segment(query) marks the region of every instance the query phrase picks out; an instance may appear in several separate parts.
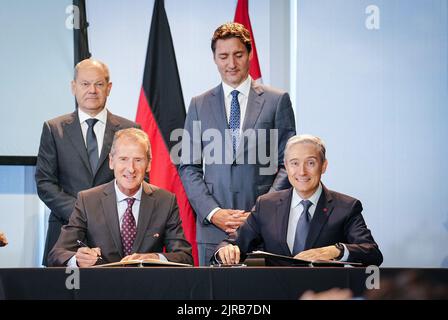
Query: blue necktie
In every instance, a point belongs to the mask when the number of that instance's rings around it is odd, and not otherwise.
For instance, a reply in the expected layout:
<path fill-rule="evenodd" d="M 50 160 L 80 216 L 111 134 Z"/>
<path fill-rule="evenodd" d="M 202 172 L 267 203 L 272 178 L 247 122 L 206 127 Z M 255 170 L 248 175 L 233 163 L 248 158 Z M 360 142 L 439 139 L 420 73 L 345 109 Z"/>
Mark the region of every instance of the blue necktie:
<path fill-rule="evenodd" d="M 240 107 L 239 103 L 238 98 L 239 91 L 235 90 L 234 89 L 231 93 L 232 97 L 231 104 L 229 122 L 229 127 L 231 130 L 232 141 L 233 151 L 233 158 L 235 158 L 236 152 L 238 145 L 239 136 L 240 124 Z"/>
<path fill-rule="evenodd" d="M 90 118 L 92 119 L 87 119 L 86 122 L 88 124 L 88 128 L 86 138 L 87 151 L 90 164 L 92 171 L 92 173 L 94 173 L 98 163 L 99 157 L 98 152 L 98 148 L 97 139 L 95 133 L 93 129 L 98 120 L 99 119 Z"/>
<path fill-rule="evenodd" d="M 295 239 L 293 249 L 293 254 L 294 256 L 304 250 L 306 241 L 308 235 L 310 224 L 311 217 L 309 211 L 308 211 L 312 204 L 312 202 L 308 200 L 302 200 L 301 203 L 303 206 L 303 210 L 296 227 Z"/>

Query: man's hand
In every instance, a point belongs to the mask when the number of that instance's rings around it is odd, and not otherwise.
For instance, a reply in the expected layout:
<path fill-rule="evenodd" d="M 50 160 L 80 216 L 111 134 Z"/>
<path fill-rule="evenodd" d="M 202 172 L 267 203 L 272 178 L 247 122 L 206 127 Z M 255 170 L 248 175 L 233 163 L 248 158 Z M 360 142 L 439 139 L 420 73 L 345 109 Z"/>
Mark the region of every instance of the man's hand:
<path fill-rule="evenodd" d="M 80 248 L 79 248 L 75 256 L 76 256 L 76 260 L 79 267 L 89 267 L 95 265 L 98 259 L 101 255 L 101 249 L 97 247 L 95 248 L 82 247 Z"/>
<path fill-rule="evenodd" d="M 329 246 L 318 248 L 311 249 L 304 251 L 301 252 L 294 257 L 295 258 L 309 261 L 320 260 L 331 260 L 339 256 L 340 251 L 334 245 L 330 245 L 332 246 Z"/>
<path fill-rule="evenodd" d="M 244 212 L 244 210 L 220 209 L 212 216 L 211 221 L 212 223 L 227 233 L 230 234 L 236 231 L 246 220 L 251 212 Z"/>
<path fill-rule="evenodd" d="M 134 253 L 123 258 L 121 261 L 136 260 L 154 259 L 159 260 L 159 255 L 155 253 L 147 253 L 143 254 L 139 253 Z"/>
<path fill-rule="evenodd" d="M 223 264 L 238 264 L 240 260 L 240 251 L 238 246 L 230 244 L 226 246 L 219 249 L 218 253 L 219 257 Z"/>
<path fill-rule="evenodd" d="M 0 232 L 0 247 L 6 246 L 8 243 L 7 239 L 4 233 L 2 232 Z"/>

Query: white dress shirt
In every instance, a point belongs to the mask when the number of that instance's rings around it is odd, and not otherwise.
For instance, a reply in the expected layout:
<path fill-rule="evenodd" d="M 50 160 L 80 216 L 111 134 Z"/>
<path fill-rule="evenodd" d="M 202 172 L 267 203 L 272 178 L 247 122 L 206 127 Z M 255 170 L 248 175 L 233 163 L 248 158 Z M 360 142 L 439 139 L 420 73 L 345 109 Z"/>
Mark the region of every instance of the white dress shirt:
<path fill-rule="evenodd" d="M 120 230 L 121 232 L 124 215 L 127 208 L 127 200 L 128 196 L 121 192 L 117 184 L 117 182 L 115 179 L 114 184 L 115 189 L 117 204 L 116 202 L 117 207 L 118 215 Z M 132 213 L 134 217 L 136 226 L 137 228 L 139 215 L 139 210 L 141 202 L 142 190 L 142 184 L 137 192 L 131 197 L 135 199 L 132 208 Z M 67 266 L 74 268 L 78 267 L 77 265 L 76 254 L 67 262 Z M 164 255 L 158 253 L 159 259 L 163 261 L 168 261 Z"/>
<path fill-rule="evenodd" d="M 316 209 L 317 204 L 322 192 L 322 186 L 319 182 L 319 186 L 313 195 L 307 199 L 302 199 L 295 189 L 293 189 L 292 199 L 291 202 L 289 218 L 287 236 L 287 243 L 289 248 L 292 253 L 293 250 L 297 225 L 304 208 L 301 202 L 303 200 L 309 200 L 313 204 L 309 207 L 308 211 L 312 220 Z"/>
<path fill-rule="evenodd" d="M 239 91 L 238 98 L 239 103 L 240 107 L 240 136 L 241 134 L 244 123 L 245 116 L 247 108 L 248 100 L 249 93 L 250 93 L 252 79 L 249 75 L 246 80 L 244 80 L 236 89 L 230 86 L 223 82 L 222 83 L 223 90 L 224 94 L 224 101 L 226 112 L 227 122 L 229 122 L 232 97 L 231 92 L 235 90 Z"/>
<path fill-rule="evenodd" d="M 104 137 L 107 119 L 107 108 L 102 108 L 104 109 L 93 118 L 98 119 L 97 123 L 94 125 L 93 129 L 95 133 L 97 139 L 98 151 L 98 157 L 100 157 L 103 144 Z M 91 119 L 92 117 L 78 108 L 78 115 L 85 144 L 87 148 L 87 135 L 88 125 L 85 120 Z"/>
<path fill-rule="evenodd" d="M 305 200 L 310 200 L 312 204 L 308 209 L 311 219 L 313 219 L 316 208 L 318 202 L 323 190 L 321 182 L 318 187 L 318 188 L 312 196 L 307 199 L 302 199 L 295 189 L 293 189 L 288 225 L 287 238 L 287 243 L 291 253 L 293 250 L 295 238 L 295 234 L 297 226 L 298 221 L 302 213 L 304 208 L 300 201 Z M 346 246 L 343 243 L 344 249 L 344 254 L 340 261 L 347 261 L 349 253 Z"/>
<path fill-rule="evenodd" d="M 130 198 L 129 196 L 128 196 L 121 192 L 117 184 L 117 182 L 115 179 L 114 185 L 116 194 L 117 204 L 117 208 L 119 221 L 120 231 L 122 230 L 122 226 L 124 215 L 126 211 L 128 205 L 126 199 Z M 139 189 L 131 198 L 132 198 L 136 199 L 135 200 L 132 207 L 132 213 L 134 217 L 136 226 L 137 226 L 138 223 L 139 211 L 141 200 L 142 191 L 142 187 L 141 185 Z"/>
<path fill-rule="evenodd" d="M 239 133 L 241 137 L 241 135 L 248 103 L 248 98 L 250 91 L 251 87 L 252 79 L 250 75 L 236 88 L 232 87 L 223 82 L 222 83 L 223 90 L 224 94 L 224 101 L 226 114 L 227 118 L 227 122 L 229 122 L 232 97 L 231 91 L 235 90 L 240 92 L 238 95 L 238 99 L 240 106 L 240 129 Z M 218 207 L 212 210 L 208 215 L 206 219 L 211 223 L 211 219 L 216 212 L 222 208 Z"/>

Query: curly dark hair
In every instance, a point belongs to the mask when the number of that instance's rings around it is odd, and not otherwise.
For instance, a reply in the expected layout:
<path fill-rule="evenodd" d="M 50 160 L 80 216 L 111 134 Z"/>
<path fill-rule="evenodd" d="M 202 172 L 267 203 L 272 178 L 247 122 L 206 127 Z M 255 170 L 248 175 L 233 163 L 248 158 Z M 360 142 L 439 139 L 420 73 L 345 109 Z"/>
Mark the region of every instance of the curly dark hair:
<path fill-rule="evenodd" d="M 216 45 L 217 40 L 222 39 L 238 38 L 245 46 L 249 54 L 252 48 L 252 43 L 250 33 L 242 24 L 236 23 L 230 23 L 230 22 L 222 25 L 217 28 L 214 33 L 211 42 L 211 47 L 213 54 L 215 53 Z"/>

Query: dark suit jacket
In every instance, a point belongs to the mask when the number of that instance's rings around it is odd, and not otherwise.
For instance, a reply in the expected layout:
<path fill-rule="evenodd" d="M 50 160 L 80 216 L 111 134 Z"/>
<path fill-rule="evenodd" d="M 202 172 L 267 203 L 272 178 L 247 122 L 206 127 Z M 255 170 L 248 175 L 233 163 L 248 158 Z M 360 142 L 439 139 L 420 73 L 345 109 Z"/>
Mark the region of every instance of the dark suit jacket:
<path fill-rule="evenodd" d="M 65 266 L 67 261 L 79 250 L 75 240 L 80 240 L 90 247 L 100 247 L 103 259 L 103 263 L 118 262 L 124 257 L 122 246 L 114 181 L 102 185 L 79 193 L 74 210 L 67 225 L 63 227 L 59 239 L 50 253 L 48 259 L 50 266 Z M 178 208 L 175 196 L 167 191 L 144 182 L 137 225 L 137 232 L 132 251 L 134 253 L 162 253 L 164 246 L 166 250 L 164 255 L 169 261 L 192 264 L 191 246 L 185 239 L 178 212 Z"/>
<path fill-rule="evenodd" d="M 37 161 L 35 178 L 37 186 L 37 191 L 40 198 L 51 211 L 48 228 L 43 260 L 43 264 L 46 265 L 48 253 L 56 242 L 59 236 L 61 227 L 67 223 L 73 210 L 78 192 L 110 181 L 114 178 L 113 171 L 109 169 L 108 157 L 115 132 L 121 129 L 132 127 L 139 127 L 136 123 L 108 112 L 103 144 L 97 168 L 93 173 L 90 167 L 86 148 L 82 133 L 77 110 L 72 113 L 44 122 Z"/>
<path fill-rule="evenodd" d="M 326 246 L 341 242 L 345 244 L 349 252 L 348 261 L 353 262 L 360 262 L 366 265 L 381 265 L 383 257 L 369 230 L 366 225 L 362 215 L 362 205 L 360 201 L 349 196 L 329 190 L 323 185 L 323 191 L 319 199 L 310 227 L 304 250 Z M 219 247 L 232 243 L 239 246 L 242 259 L 245 259 L 247 253 L 251 252 L 260 244 L 265 251 L 276 254 L 292 256 L 287 243 L 287 234 L 289 217 L 293 188 L 267 194 L 258 198 L 255 210 L 237 232 L 236 240 L 225 240 Z"/>
<path fill-rule="evenodd" d="M 270 190 L 280 190 L 290 187 L 283 164 L 283 157 L 284 148 L 288 139 L 295 134 L 295 121 L 290 99 L 288 94 L 272 88 L 252 82 L 247 104 L 245 119 L 241 121 L 242 131 L 250 134 L 245 137 L 241 134 L 237 156 L 245 162 L 235 162 L 232 153 L 232 143 L 229 135 L 221 144 L 215 144 L 215 147 L 222 147 L 211 155 L 203 150 L 213 142 L 217 142 L 200 138 L 205 131 L 212 129 L 220 133 L 221 137 L 225 137 L 228 124 L 225 108 L 223 88 L 221 84 L 205 93 L 192 99 L 185 123 L 185 130 L 182 147 L 182 161 L 178 169 L 189 200 L 197 216 L 197 243 L 207 243 L 216 245 L 226 238 L 226 233 L 206 220 L 207 215 L 216 207 L 227 209 L 237 209 L 250 211 L 253 207 L 258 196 L 266 193 Z M 258 150 L 266 151 L 266 157 L 274 153 L 278 156 L 270 173 L 260 173 L 260 169 L 268 167 L 265 160 L 260 158 Z M 273 143 L 277 148 L 270 150 L 270 129 L 277 129 L 278 136 Z M 210 163 L 212 157 L 222 153 L 222 160 L 230 154 L 230 161 L 215 163 Z M 257 139 L 257 148 L 248 144 L 251 139 Z M 249 163 L 247 155 L 251 153 L 254 157 L 254 163 Z M 266 143 L 259 139 L 261 134 L 266 134 Z M 199 130 L 199 139 L 195 135 L 195 130 Z"/>

